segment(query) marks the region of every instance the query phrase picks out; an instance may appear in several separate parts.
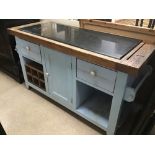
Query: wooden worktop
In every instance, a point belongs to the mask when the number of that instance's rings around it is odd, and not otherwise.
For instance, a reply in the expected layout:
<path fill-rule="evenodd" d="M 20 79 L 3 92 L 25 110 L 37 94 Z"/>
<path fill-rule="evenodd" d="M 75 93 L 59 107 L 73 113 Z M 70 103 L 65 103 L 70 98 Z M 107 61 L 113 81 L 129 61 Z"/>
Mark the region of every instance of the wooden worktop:
<path fill-rule="evenodd" d="M 115 70 L 118 70 L 129 74 L 136 75 L 142 67 L 153 54 L 155 50 L 155 44 L 144 43 L 144 42 L 141 43 L 120 60 L 103 55 L 86 50 L 76 47 L 66 44 L 56 41 L 39 36 L 25 32 L 24 32 L 18 29 L 28 26 L 30 26 L 43 23 L 44 22 L 37 22 L 39 23 L 34 23 L 16 27 L 10 28 L 8 30 L 11 35 L 14 35 L 22 39 L 38 44 L 40 44 L 49 48 L 51 48 L 57 50 L 66 54 L 71 55 L 89 62 L 105 67 Z"/>

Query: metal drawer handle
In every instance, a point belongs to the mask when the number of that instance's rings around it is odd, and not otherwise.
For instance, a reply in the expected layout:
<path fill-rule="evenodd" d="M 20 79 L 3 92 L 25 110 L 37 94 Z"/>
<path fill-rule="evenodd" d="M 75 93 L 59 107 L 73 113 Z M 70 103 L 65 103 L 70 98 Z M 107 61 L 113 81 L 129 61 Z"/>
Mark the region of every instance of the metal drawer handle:
<path fill-rule="evenodd" d="M 95 76 L 96 76 L 96 72 L 94 71 L 90 71 L 90 75 Z"/>
<path fill-rule="evenodd" d="M 30 47 L 28 46 L 26 46 L 26 50 L 30 51 Z"/>

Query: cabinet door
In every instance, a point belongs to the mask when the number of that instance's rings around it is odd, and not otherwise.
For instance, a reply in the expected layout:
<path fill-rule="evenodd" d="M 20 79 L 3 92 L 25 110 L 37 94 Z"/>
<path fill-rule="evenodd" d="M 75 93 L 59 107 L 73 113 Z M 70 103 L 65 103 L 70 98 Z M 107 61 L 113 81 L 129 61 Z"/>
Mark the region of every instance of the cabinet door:
<path fill-rule="evenodd" d="M 72 104 L 72 93 L 73 95 L 72 88 L 73 84 L 72 67 L 72 57 L 68 55 L 64 54 L 60 52 L 55 51 L 51 49 L 43 48 L 44 50 L 45 57 L 45 61 L 46 69 L 48 77 L 48 85 L 49 95 L 58 102 L 64 105 L 69 106 Z"/>

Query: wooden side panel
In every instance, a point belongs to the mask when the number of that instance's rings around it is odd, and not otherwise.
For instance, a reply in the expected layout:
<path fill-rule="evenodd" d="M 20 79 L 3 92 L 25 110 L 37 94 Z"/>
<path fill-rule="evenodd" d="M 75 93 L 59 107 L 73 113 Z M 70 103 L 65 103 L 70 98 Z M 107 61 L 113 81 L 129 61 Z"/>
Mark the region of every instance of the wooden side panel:
<path fill-rule="evenodd" d="M 128 66 L 126 65 L 131 66 L 133 66 L 131 67 L 139 69 L 148 61 L 149 57 L 150 59 L 155 50 L 155 45 L 151 44 L 144 44 L 142 48 L 141 48 L 135 53 L 130 57 L 128 59 L 122 60 L 121 64 L 122 62 L 122 64 Z"/>
<path fill-rule="evenodd" d="M 80 20 L 80 27 L 83 28 L 92 30 L 102 32 L 109 33 L 117 35 L 124 36 L 132 38 L 134 38 L 142 40 L 147 43 L 151 43 L 155 44 L 155 30 L 150 29 L 148 28 L 144 28 L 133 26 L 126 25 L 114 23 L 102 21 L 94 20 L 90 20 L 84 19 L 86 20 Z"/>

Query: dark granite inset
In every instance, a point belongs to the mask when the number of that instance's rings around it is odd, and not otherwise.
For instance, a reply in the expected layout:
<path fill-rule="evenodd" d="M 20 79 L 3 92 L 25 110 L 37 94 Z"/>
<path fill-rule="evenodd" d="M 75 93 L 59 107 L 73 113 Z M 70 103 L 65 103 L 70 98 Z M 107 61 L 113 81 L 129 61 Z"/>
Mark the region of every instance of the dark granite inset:
<path fill-rule="evenodd" d="M 141 42 L 140 40 L 125 37 L 104 33 L 88 30 L 83 29 L 54 23 L 52 22 L 48 22 L 50 23 L 45 23 L 27 27 L 19 29 L 21 30 L 30 33 L 47 38 L 54 40 L 71 45 L 77 47 L 91 51 L 97 53 L 115 58 L 120 59 L 129 52 Z"/>

